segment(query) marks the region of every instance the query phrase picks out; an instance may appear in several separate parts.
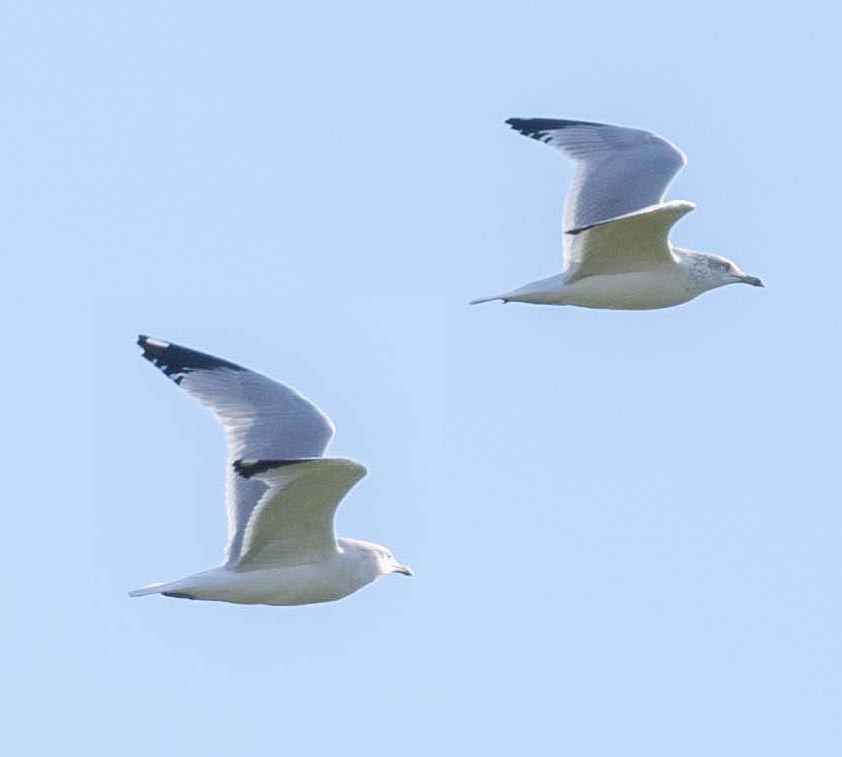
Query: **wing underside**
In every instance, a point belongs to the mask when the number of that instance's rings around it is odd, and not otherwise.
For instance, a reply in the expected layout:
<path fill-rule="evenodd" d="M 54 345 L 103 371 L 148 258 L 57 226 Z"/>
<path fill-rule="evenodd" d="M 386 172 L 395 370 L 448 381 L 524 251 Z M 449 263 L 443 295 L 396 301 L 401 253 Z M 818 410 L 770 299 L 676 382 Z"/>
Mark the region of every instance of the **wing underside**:
<path fill-rule="evenodd" d="M 347 493 L 366 473 L 365 467 L 356 461 L 338 458 L 317 458 L 306 460 L 250 460 L 236 461 L 233 466 L 236 474 L 248 479 L 258 479 L 266 485 L 267 489 L 253 510 L 245 529 L 241 552 L 235 568 L 245 570 L 272 565 L 298 565 L 316 562 L 336 553 L 337 546 L 334 528 L 334 515 L 339 503 Z"/>
<path fill-rule="evenodd" d="M 617 274 L 647 271 L 675 263 L 668 237 L 670 229 L 676 221 L 696 207 L 691 203 L 683 201 L 672 201 L 647 208 L 568 232 L 565 236 L 565 259 L 568 282 L 594 275 Z"/>
<path fill-rule="evenodd" d="M 332 422 L 318 407 L 291 388 L 257 373 L 225 360 L 162 340 L 140 335 L 137 343 L 143 348 L 143 356 L 161 370 L 177 384 L 210 408 L 225 431 L 228 450 L 226 497 L 228 528 L 227 561 L 230 565 L 239 559 L 244 532 L 252 511 L 267 489 L 267 484 L 257 478 L 247 479 L 236 474 L 231 464 L 238 459 L 281 459 L 322 457 L 335 431 Z"/>
<path fill-rule="evenodd" d="M 572 183 L 565 198 L 563 227 L 568 230 L 579 228 L 636 211 L 645 207 L 661 203 L 671 182 L 686 162 L 684 154 L 671 142 L 649 131 L 592 122 L 535 118 L 511 118 L 506 123 L 524 135 L 545 143 L 557 149 L 575 162 L 576 168 Z"/>

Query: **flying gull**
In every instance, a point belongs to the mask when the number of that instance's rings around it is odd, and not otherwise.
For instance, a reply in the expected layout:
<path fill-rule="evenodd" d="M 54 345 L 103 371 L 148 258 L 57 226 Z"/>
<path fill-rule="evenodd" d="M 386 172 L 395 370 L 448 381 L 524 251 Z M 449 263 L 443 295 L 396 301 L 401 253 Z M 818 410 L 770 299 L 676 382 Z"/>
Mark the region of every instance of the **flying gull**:
<path fill-rule="evenodd" d="M 564 202 L 563 225 L 563 272 L 496 296 L 472 300 L 471 305 L 495 300 L 608 309 L 656 309 L 682 304 L 709 290 L 735 282 L 763 286 L 759 278 L 746 274 L 733 262 L 718 255 L 676 247 L 667 239 L 672 226 L 696 206 L 688 201 L 663 201 L 668 187 L 686 161 L 685 155 L 666 139 L 647 131 L 585 121 L 511 118 L 506 123 L 524 135 L 554 146 L 576 163 L 575 175 Z"/>
<path fill-rule="evenodd" d="M 387 573 L 413 574 L 408 567 L 399 563 L 387 548 L 366 541 L 335 537 L 333 517 L 340 501 L 366 473 L 366 468 L 355 460 L 323 457 L 335 430 L 332 422 L 319 408 L 290 388 L 228 361 L 161 340 L 141 335 L 138 340 L 145 357 L 185 390 L 210 407 L 225 430 L 228 449 L 226 498 L 227 502 L 228 541 L 224 565 L 175 581 L 155 584 L 129 593 L 133 596 L 157 594 L 174 597 L 246 604 L 293 605 L 325 602 L 343 598 Z"/>

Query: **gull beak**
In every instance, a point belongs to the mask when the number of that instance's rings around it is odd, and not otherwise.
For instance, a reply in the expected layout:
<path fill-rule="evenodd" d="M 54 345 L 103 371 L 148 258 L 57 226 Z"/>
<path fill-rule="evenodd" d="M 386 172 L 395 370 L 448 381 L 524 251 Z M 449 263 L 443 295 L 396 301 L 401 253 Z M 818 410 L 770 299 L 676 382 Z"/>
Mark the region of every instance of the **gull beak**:
<path fill-rule="evenodd" d="M 757 287 L 765 287 L 762 281 L 760 278 L 748 275 L 743 275 L 745 276 L 741 276 L 739 280 L 744 283 Z"/>
<path fill-rule="evenodd" d="M 409 576 L 413 576 L 414 574 L 413 570 L 408 566 L 396 563 L 391 572 L 394 573 L 398 573 Z"/>

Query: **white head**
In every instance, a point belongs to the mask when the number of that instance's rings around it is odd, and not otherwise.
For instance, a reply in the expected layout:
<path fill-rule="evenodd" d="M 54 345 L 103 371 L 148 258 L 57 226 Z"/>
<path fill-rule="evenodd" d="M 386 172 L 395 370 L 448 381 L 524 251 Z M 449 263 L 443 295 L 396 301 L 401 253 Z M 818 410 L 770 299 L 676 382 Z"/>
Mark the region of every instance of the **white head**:
<path fill-rule="evenodd" d="M 701 287 L 705 290 L 735 283 L 743 283 L 758 287 L 764 287 L 763 283 L 759 278 L 749 275 L 743 271 L 733 262 L 724 257 L 709 253 L 704 253 L 682 249 L 677 251 L 683 254 L 691 263 L 694 276 Z"/>
<path fill-rule="evenodd" d="M 408 566 L 398 562 L 389 549 L 378 545 L 372 545 L 375 546 L 379 570 L 382 575 L 393 573 L 397 573 L 409 576 L 414 576 L 413 570 Z"/>
<path fill-rule="evenodd" d="M 348 538 L 342 538 L 338 540 L 344 550 L 352 549 L 367 556 L 366 562 L 376 576 L 397 573 L 409 576 L 415 575 L 412 569 L 396 560 L 391 551 L 387 548 L 374 543 Z"/>

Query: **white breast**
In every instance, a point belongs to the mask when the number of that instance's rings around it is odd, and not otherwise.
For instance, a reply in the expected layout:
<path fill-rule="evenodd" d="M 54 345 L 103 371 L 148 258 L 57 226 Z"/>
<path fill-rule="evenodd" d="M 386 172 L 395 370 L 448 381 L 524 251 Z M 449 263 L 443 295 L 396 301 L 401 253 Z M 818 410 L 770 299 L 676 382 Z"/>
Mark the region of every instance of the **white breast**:
<path fill-rule="evenodd" d="M 195 599 L 223 601 L 244 604 L 297 605 L 332 601 L 351 594 L 374 580 L 378 575 L 370 566 L 350 560 L 345 554 L 339 553 L 335 558 L 308 565 L 275 567 L 242 571 L 222 567 L 191 576 L 168 586 L 167 590 L 186 594 Z"/>
<path fill-rule="evenodd" d="M 690 300 L 699 293 L 690 287 L 684 268 L 677 266 L 673 269 L 662 269 L 655 271 L 589 276 L 565 285 L 556 294 L 555 304 L 565 304 L 591 308 L 612 309 L 655 309 L 673 306 Z"/>

